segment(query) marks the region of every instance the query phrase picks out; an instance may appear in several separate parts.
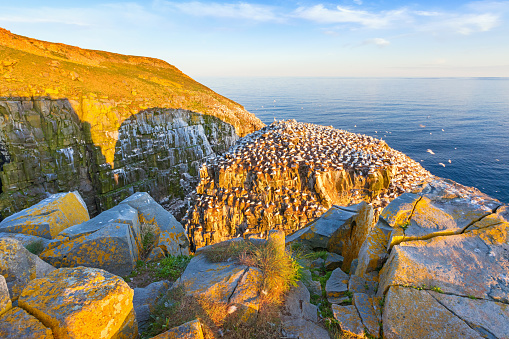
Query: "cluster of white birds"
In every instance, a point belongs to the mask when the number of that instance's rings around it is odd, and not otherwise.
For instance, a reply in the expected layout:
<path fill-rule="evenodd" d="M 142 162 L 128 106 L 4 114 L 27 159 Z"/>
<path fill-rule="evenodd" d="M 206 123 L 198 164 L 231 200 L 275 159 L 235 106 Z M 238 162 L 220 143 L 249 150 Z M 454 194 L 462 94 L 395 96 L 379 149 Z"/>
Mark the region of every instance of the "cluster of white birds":
<path fill-rule="evenodd" d="M 187 212 L 188 229 L 203 229 L 200 225 L 209 223 L 213 218 L 215 225 L 231 228 L 238 228 L 240 224 L 248 222 L 247 228 L 258 228 L 253 223 L 269 222 L 269 226 L 287 229 L 288 223 L 297 228 L 305 224 L 294 225 L 301 222 L 305 223 L 321 215 L 326 209 L 327 201 L 315 190 L 313 178 L 326 173 L 343 172 L 348 174 L 357 185 L 351 192 L 337 192 L 341 194 L 348 194 L 353 202 L 365 200 L 372 204 L 378 212 L 394 198 L 431 178 L 431 174 L 419 164 L 402 153 L 392 149 L 383 141 L 372 137 L 327 127 L 288 120 L 276 122 L 240 139 L 227 153 L 210 159 L 203 167 L 194 206 Z M 382 189 L 373 194 L 369 190 L 370 184 L 384 179 L 391 179 Z"/>

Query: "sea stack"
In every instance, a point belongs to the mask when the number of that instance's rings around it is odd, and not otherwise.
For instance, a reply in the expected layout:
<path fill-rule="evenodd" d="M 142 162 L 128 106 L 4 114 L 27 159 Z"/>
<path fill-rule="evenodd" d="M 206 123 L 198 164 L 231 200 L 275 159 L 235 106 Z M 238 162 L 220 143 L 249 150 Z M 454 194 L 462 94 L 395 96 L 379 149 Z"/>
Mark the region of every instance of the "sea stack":
<path fill-rule="evenodd" d="M 329 127 L 287 120 L 275 122 L 242 138 L 224 154 L 209 158 L 200 171 L 200 182 L 191 198 L 191 205 L 184 219 L 189 236 L 196 248 L 235 237 L 277 229 L 289 234 L 301 228 L 321 215 L 333 205 L 348 205 L 365 201 L 372 204 L 377 213 L 391 201 L 403 193 L 414 191 L 433 177 L 421 165 L 402 153 L 391 148 L 382 140 Z"/>

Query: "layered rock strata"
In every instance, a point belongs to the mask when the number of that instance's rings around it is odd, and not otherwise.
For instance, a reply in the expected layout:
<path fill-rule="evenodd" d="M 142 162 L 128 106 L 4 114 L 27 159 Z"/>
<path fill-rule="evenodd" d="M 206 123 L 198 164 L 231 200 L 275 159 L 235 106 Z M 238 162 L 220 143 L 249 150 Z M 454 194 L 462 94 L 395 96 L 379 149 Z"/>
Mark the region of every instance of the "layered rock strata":
<path fill-rule="evenodd" d="M 37 98 L 31 99 L 18 98 L 0 102 L 0 178 L 1 182 L 0 213 L 3 218 L 43 199 L 50 193 L 78 190 L 92 215 L 112 207 L 136 191 L 147 191 L 159 202 L 178 198 L 182 199 L 192 183 L 192 178 L 197 176 L 200 166 L 206 157 L 225 150 L 238 139 L 234 127 L 214 117 L 183 110 L 167 109 L 149 109 L 124 119 L 122 124 L 112 129 L 108 122 L 118 116 L 114 104 L 98 99 L 82 106 L 77 112 L 69 100 Z M 93 137 L 91 133 L 92 126 L 83 120 L 83 115 L 95 115 L 104 119 L 95 123 L 103 129 Z M 111 154 L 111 159 L 103 154 Z"/>
<path fill-rule="evenodd" d="M 175 67 L 161 60 L 82 49 L 72 46 L 41 41 L 17 35 L 0 28 L 0 218 L 4 218 L 45 198 L 48 193 L 78 190 L 85 200 L 92 215 L 109 208 L 136 191 L 149 191 L 158 202 L 184 196 L 187 183 L 181 188 L 180 180 L 189 181 L 187 174 L 196 175 L 204 157 L 228 148 L 238 138 L 264 126 L 261 121 L 238 104 L 216 93 L 185 75 Z"/>
<path fill-rule="evenodd" d="M 200 170 L 200 181 L 192 200 L 194 204 L 188 211 L 185 220 L 190 238 L 196 248 L 240 235 L 263 232 L 272 229 L 279 229 L 290 233 L 302 227 L 319 216 L 334 204 L 343 205 L 365 201 L 371 203 L 377 213 L 397 196 L 416 187 L 429 180 L 431 175 L 417 163 L 400 152 L 392 149 L 383 141 L 371 137 L 317 125 L 300 123 L 291 120 L 276 122 L 239 140 L 227 153 L 209 160 Z"/>

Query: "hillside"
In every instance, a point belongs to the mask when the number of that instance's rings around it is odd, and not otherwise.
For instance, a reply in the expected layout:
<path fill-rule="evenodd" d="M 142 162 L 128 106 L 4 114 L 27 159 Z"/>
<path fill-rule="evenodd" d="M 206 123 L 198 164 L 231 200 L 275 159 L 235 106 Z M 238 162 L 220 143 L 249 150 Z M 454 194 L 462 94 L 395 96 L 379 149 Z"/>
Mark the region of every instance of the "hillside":
<path fill-rule="evenodd" d="M 29 206 L 49 194 L 77 189 L 83 195 L 92 213 L 111 207 L 117 202 L 138 190 L 149 191 L 159 202 L 183 195 L 179 180 L 189 181 L 185 174 L 196 175 L 203 158 L 215 152 L 222 152 L 235 142 L 237 138 L 263 127 L 263 123 L 240 105 L 216 93 L 185 75 L 175 67 L 162 60 L 83 49 L 67 45 L 41 41 L 13 34 L 0 28 L 0 177 L 2 186 L 0 192 L 0 214 L 4 217 Z"/>

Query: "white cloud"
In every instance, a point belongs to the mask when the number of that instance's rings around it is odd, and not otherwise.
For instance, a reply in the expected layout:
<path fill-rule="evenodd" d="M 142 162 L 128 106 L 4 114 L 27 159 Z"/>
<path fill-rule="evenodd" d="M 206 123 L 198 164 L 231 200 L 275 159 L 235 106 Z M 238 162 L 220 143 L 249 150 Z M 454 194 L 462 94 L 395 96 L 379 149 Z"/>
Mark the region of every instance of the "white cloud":
<path fill-rule="evenodd" d="M 353 0 L 354 3 L 358 5 L 362 5 L 363 3 L 363 1 L 361 0 Z"/>
<path fill-rule="evenodd" d="M 371 39 L 368 39 L 364 41 L 363 40 L 363 45 L 366 45 L 373 44 L 380 47 L 385 47 L 391 44 L 390 43 L 388 40 L 381 38 L 375 38 Z"/>
<path fill-rule="evenodd" d="M 466 5 L 454 12 L 450 11 L 436 11 L 416 10 L 406 7 L 382 11 L 370 11 L 340 6 L 333 8 L 328 8 L 321 4 L 305 7 L 300 7 L 293 11 L 292 16 L 322 24 L 352 24 L 356 26 L 371 29 L 385 29 L 400 28 L 418 31 L 431 31 L 443 33 L 457 33 L 466 35 L 478 32 L 485 32 L 491 30 L 500 24 L 503 12 L 509 12 L 509 1 L 503 2 L 477 2 Z"/>
<path fill-rule="evenodd" d="M 222 18 L 243 19 L 258 21 L 280 21 L 281 19 L 275 13 L 275 8 L 270 6 L 246 3 L 242 2 L 238 3 L 213 3 L 193 1 L 191 2 L 182 2 L 158 1 L 157 4 L 164 7 L 178 10 L 183 13 L 195 16 L 212 17 Z"/>
<path fill-rule="evenodd" d="M 388 11 L 382 11 L 378 13 L 360 10 L 352 9 L 346 7 L 338 6 L 334 9 L 326 8 L 321 4 L 310 7 L 300 7 L 295 10 L 293 14 L 296 17 L 301 18 L 320 23 L 352 23 L 371 28 L 386 28 L 397 22 L 407 22 L 411 19 L 406 8 Z"/>

